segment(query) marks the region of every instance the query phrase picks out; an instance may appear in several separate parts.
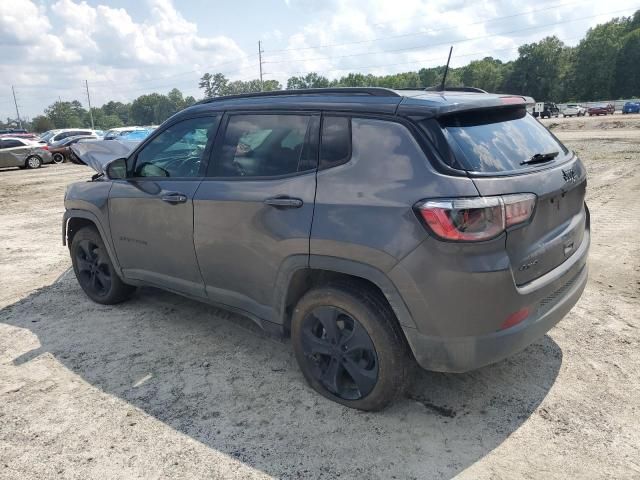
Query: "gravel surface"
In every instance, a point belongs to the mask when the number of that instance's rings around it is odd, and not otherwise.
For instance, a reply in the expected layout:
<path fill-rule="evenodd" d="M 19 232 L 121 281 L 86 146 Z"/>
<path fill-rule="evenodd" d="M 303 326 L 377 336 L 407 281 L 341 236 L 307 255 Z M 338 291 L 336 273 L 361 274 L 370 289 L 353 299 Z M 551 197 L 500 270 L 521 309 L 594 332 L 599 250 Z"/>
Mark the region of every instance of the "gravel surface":
<path fill-rule="evenodd" d="M 381 413 L 364 413 L 344 408 L 319 396 L 306 385 L 296 365 L 290 344 L 266 338 L 245 318 L 154 289 L 141 289 L 131 301 L 111 308 L 94 304 L 82 293 L 69 269 L 68 251 L 61 244 L 61 217 L 65 184 L 90 177 L 88 168 L 66 164 L 33 171 L 0 170 L 0 459 L 0 478 L 307 478 L 515 478 L 640 478 L 640 168 L 640 131 L 632 119 L 621 127 L 614 126 L 618 116 L 544 120 L 562 140 L 581 155 L 589 170 L 588 203 L 593 217 L 589 283 L 581 300 L 560 324 L 523 352 L 493 366 L 458 376 L 417 371 L 406 398 Z"/>

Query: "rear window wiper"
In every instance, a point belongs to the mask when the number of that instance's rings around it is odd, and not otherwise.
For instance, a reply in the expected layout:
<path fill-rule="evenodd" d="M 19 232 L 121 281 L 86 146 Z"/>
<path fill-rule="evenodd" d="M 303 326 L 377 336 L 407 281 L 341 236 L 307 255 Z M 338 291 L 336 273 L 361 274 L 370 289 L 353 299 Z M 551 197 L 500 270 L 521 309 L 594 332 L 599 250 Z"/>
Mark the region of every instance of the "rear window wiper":
<path fill-rule="evenodd" d="M 534 155 L 528 160 L 520 162 L 520 165 L 527 165 L 539 163 L 543 163 L 551 161 L 560 153 L 556 151 L 555 152 L 543 153 L 538 153 Z"/>

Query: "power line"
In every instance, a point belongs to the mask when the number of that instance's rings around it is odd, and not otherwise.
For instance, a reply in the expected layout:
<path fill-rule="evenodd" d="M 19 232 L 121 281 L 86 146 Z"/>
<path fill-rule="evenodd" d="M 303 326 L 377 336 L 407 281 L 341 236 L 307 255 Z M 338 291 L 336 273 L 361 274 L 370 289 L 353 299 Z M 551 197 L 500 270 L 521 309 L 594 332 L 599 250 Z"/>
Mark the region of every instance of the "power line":
<path fill-rule="evenodd" d="M 297 75 L 315 72 L 316 73 L 323 73 L 345 71 L 366 70 L 378 68 L 417 64 L 423 63 L 434 60 L 441 60 L 443 56 L 439 55 L 411 61 L 381 64 L 342 68 L 307 71 L 291 71 L 269 72 L 264 72 L 265 75 Z M 514 51 L 518 50 L 520 46 L 508 47 L 500 49 L 495 49 L 482 51 L 478 51 L 460 55 L 456 55 L 455 58 L 460 58 L 484 55 L 490 55 L 499 52 Z M 578 39 L 583 37 L 571 37 L 560 41 L 566 42 Z"/>
<path fill-rule="evenodd" d="M 393 53 L 416 50 L 451 44 L 457 44 L 477 40 L 485 39 L 503 35 L 518 33 L 526 31 L 539 29 L 593 18 L 629 10 L 628 8 L 603 13 L 556 22 L 540 26 L 535 26 L 514 30 L 453 41 L 449 40 L 428 45 L 423 45 L 398 49 L 374 51 L 343 55 L 309 58 L 290 59 L 274 61 L 264 61 L 265 64 L 300 62 L 310 61 L 329 60 L 340 58 L 347 58 L 361 56 L 372 55 L 384 53 Z"/>
<path fill-rule="evenodd" d="M 526 11 L 506 16 L 494 17 L 490 19 L 459 25 L 419 32 L 414 32 L 403 34 L 394 35 L 364 40 L 313 46 L 282 49 L 268 51 L 267 53 L 273 53 L 304 50 L 330 48 L 334 47 L 376 42 L 376 41 L 410 37 L 411 36 L 420 36 L 427 35 L 438 32 L 457 29 L 461 27 L 471 26 L 501 20 L 508 19 L 554 9 L 582 2 L 576 1 L 570 2 L 557 4 L 539 9 Z M 416 18 L 414 17 L 404 17 L 407 18 Z M 373 24 L 377 26 L 382 24 Z"/>
<path fill-rule="evenodd" d="M 208 69 L 216 68 L 225 65 L 236 63 L 240 60 L 253 58 L 258 56 L 256 53 L 251 55 L 242 55 L 232 60 L 220 63 L 208 65 L 203 66 L 200 70 L 192 70 L 173 74 L 162 77 L 162 80 L 195 73 Z M 220 72 L 228 75 L 233 73 L 239 71 L 245 70 L 249 68 L 255 68 L 253 67 L 249 67 L 225 72 L 224 70 Z M 113 83 L 109 79 L 108 81 L 92 82 L 93 86 L 102 84 Z"/>

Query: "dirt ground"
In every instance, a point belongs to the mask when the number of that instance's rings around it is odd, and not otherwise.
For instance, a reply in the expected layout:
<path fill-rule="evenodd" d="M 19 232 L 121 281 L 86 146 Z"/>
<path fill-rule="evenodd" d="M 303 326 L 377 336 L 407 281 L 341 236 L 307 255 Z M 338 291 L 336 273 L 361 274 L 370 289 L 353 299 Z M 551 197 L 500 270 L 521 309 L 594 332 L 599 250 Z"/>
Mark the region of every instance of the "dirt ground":
<path fill-rule="evenodd" d="M 61 245 L 61 218 L 65 184 L 91 177 L 89 169 L 67 164 L 34 171 L 0 170 L 0 478 L 150 478 L 452 478 L 640 478 L 640 116 L 630 120 L 620 116 L 545 120 L 559 137 L 580 154 L 589 169 L 588 203 L 593 217 L 589 283 L 579 303 L 559 325 L 520 354 L 498 364 L 462 376 L 418 371 L 406 397 L 382 413 L 364 413 L 344 408 L 317 395 L 304 383 L 288 343 L 266 339 L 244 318 L 170 294 L 143 288 L 130 302 L 110 308 L 92 303 L 81 291 L 72 274 L 66 248 Z"/>

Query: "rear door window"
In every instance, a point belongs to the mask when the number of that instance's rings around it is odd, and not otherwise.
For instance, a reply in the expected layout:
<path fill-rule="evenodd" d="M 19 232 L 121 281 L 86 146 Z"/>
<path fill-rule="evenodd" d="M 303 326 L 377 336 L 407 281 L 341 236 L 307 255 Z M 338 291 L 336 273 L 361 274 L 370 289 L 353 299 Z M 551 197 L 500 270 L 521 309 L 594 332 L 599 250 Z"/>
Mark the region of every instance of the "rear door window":
<path fill-rule="evenodd" d="M 319 117 L 310 115 L 274 114 L 235 114 L 230 116 L 220 145 L 216 152 L 212 170 L 209 176 L 220 177 L 272 177 L 293 174 L 315 169 L 317 162 L 317 134 Z"/>
<path fill-rule="evenodd" d="M 8 148 L 12 148 L 25 146 L 25 144 L 18 140 L 11 139 L 7 140 L 2 140 L 1 147 L 1 148 L 5 149 Z"/>
<path fill-rule="evenodd" d="M 535 166 L 546 165 L 550 163 L 526 164 L 536 154 L 557 154 L 553 162 L 561 161 L 567 156 L 568 150 L 543 126 L 523 109 L 501 109 L 492 111 L 468 112 L 440 117 L 439 123 L 453 148 L 458 162 L 461 168 L 468 171 L 492 173 L 530 169 Z"/>
<path fill-rule="evenodd" d="M 351 132 L 351 119 L 347 117 L 327 116 L 323 116 L 319 168 L 320 170 L 329 168 L 346 163 L 350 160 L 351 156 L 352 143 Z"/>

